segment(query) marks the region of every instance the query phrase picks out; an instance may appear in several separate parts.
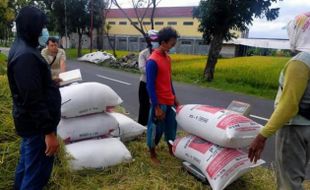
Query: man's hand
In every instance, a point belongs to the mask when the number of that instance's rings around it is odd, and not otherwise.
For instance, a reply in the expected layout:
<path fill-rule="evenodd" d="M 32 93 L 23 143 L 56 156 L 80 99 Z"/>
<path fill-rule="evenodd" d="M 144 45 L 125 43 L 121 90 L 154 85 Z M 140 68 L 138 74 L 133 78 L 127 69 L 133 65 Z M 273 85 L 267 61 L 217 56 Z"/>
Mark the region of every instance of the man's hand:
<path fill-rule="evenodd" d="M 161 121 L 165 119 L 165 112 L 163 111 L 162 110 L 159 106 L 156 106 L 155 109 L 155 115 L 156 119 L 157 119 Z"/>
<path fill-rule="evenodd" d="M 53 131 L 52 133 L 45 135 L 45 140 L 46 148 L 45 152 L 46 156 L 51 156 L 55 155 L 58 150 L 59 146 L 59 142 L 58 142 L 56 134 Z"/>
<path fill-rule="evenodd" d="M 177 109 L 178 106 L 180 106 L 180 104 L 177 98 L 175 96 L 175 100 L 174 103 Z"/>
<path fill-rule="evenodd" d="M 257 160 L 260 159 L 261 154 L 264 149 L 265 143 L 267 139 L 267 138 L 263 136 L 260 134 L 258 134 L 251 144 L 249 150 L 248 157 L 250 160 L 250 161 L 255 163 L 256 165 Z"/>
<path fill-rule="evenodd" d="M 57 86 L 60 86 L 60 82 L 64 81 L 63 80 L 59 78 L 57 78 L 53 79 L 53 80 Z"/>

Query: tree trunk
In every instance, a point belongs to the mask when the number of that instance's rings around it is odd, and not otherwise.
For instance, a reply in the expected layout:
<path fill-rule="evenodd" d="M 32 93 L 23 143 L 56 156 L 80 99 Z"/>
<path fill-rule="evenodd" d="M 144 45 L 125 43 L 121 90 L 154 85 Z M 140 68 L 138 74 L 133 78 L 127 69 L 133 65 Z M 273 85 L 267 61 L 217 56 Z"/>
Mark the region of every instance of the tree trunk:
<path fill-rule="evenodd" d="M 113 55 L 116 59 L 117 56 L 115 47 L 116 45 L 116 37 L 114 34 L 114 38 L 113 43 L 110 36 L 108 32 L 106 32 L 106 37 L 107 35 L 109 45 L 113 52 Z"/>
<path fill-rule="evenodd" d="M 204 71 L 204 78 L 208 80 L 207 81 L 211 82 L 214 78 L 215 65 L 216 65 L 218 57 L 220 53 L 222 46 L 223 40 L 224 38 L 222 33 L 218 33 L 220 34 L 215 35 L 211 42 L 209 51 L 208 56 L 207 62 Z"/>
<path fill-rule="evenodd" d="M 151 22 L 151 28 L 153 31 L 154 27 L 154 17 L 156 6 L 156 0 L 152 0 L 152 6 L 153 4 L 152 11 L 150 20 Z"/>
<path fill-rule="evenodd" d="M 81 48 L 82 36 L 82 32 L 81 34 L 79 30 L 78 33 L 78 57 L 81 57 L 82 55 L 81 50 L 82 46 Z"/>
<path fill-rule="evenodd" d="M 97 48 L 99 51 L 103 50 L 103 27 L 99 27 L 97 30 Z"/>
<path fill-rule="evenodd" d="M 114 35 L 113 49 L 113 54 L 115 58 L 117 57 L 116 50 L 116 36 Z"/>
<path fill-rule="evenodd" d="M 8 37 L 7 33 L 8 33 L 7 31 L 7 27 L 5 27 L 4 32 L 5 30 L 4 36 L 5 40 L 4 45 L 6 48 L 8 45 Z"/>

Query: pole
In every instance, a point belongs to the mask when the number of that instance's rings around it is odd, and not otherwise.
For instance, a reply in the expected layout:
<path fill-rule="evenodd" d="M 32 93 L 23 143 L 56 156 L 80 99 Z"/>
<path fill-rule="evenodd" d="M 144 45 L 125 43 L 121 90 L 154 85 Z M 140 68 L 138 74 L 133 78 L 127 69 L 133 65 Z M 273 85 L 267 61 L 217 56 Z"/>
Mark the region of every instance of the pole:
<path fill-rule="evenodd" d="M 93 0 L 91 0 L 91 25 L 90 29 L 91 27 L 90 34 L 90 53 L 92 53 L 93 43 L 92 45 L 93 39 Z"/>
<path fill-rule="evenodd" d="M 67 9 L 66 0 L 64 0 L 65 14 L 65 40 L 66 46 L 65 45 L 66 50 L 68 47 L 68 43 L 67 38 L 68 40 L 67 29 Z"/>

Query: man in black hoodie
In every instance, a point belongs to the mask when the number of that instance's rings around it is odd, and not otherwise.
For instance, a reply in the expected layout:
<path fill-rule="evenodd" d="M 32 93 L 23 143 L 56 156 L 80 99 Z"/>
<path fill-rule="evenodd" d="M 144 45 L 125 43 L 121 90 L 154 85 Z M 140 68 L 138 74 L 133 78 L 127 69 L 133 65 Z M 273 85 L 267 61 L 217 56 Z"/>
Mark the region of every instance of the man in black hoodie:
<path fill-rule="evenodd" d="M 59 146 L 56 134 L 56 128 L 60 119 L 60 113 L 61 99 L 59 90 L 56 84 L 52 81 L 50 69 L 47 63 L 36 48 L 38 45 L 38 39 L 44 26 L 47 21 L 45 14 L 37 8 L 28 6 L 21 9 L 16 19 L 17 37 L 10 50 L 8 62 L 8 78 L 13 101 L 13 116 L 16 132 L 22 139 L 20 151 L 20 160 L 16 169 L 14 188 L 19 190 L 30 189 L 36 190 L 41 189 L 47 184 L 53 167 L 54 155 L 57 151 Z"/>

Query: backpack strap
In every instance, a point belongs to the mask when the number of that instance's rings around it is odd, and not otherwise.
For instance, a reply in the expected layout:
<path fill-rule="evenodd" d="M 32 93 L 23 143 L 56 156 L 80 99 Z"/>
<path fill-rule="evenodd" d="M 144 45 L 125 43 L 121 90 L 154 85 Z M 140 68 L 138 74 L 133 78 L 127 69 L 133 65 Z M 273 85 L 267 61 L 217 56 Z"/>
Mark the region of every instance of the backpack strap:
<path fill-rule="evenodd" d="M 52 66 L 54 63 L 56 59 L 57 55 L 53 58 L 52 62 L 48 65 Z"/>

